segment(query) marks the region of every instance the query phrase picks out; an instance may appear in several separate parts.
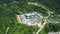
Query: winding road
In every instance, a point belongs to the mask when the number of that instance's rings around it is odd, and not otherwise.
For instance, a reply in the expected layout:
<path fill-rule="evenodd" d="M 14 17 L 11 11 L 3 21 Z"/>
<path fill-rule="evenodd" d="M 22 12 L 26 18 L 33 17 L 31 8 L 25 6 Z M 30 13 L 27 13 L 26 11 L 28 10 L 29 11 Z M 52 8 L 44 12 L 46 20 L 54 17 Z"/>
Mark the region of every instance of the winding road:
<path fill-rule="evenodd" d="M 38 6 L 48 11 L 48 16 L 43 18 L 45 19 L 44 22 L 44 23 L 42 27 L 40 27 L 40 28 L 36 33 L 36 34 L 40 34 L 39 33 L 44 27 L 46 23 L 47 25 L 47 20 L 48 18 L 51 14 L 52 12 L 49 10 L 50 9 L 45 6 L 41 4 L 30 2 L 28 2 L 28 5 L 32 4 L 33 5 Z"/>

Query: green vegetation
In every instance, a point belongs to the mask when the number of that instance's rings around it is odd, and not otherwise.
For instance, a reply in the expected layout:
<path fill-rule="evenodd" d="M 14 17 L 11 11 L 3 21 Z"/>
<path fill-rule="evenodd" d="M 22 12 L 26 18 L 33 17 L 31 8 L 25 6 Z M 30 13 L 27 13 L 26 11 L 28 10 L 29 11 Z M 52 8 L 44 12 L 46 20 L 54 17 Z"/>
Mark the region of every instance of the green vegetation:
<path fill-rule="evenodd" d="M 19 14 L 18 10 L 19 8 L 18 7 L 20 6 L 12 5 L 10 7 L 2 5 L 5 3 L 1 3 L 3 4 L 0 3 L 1 5 L 0 10 L 1 10 L 0 13 L 0 34 L 5 34 L 6 29 L 9 25 L 10 28 L 8 34 L 32 34 L 38 30 L 38 27 L 28 26 L 23 24 L 19 24 L 16 18 L 15 14 Z M 12 6 L 13 6 L 13 7 L 12 8 Z M 15 6 L 15 7 L 14 8 L 14 6 Z"/>
<path fill-rule="evenodd" d="M 60 23 L 49 23 L 45 25 L 44 29 L 47 33 L 50 32 L 54 31 L 55 32 L 60 31 Z"/>
<path fill-rule="evenodd" d="M 45 1 L 47 3 L 47 4 L 43 3 L 44 1 L 43 0 L 0 0 L 0 34 L 5 34 L 6 28 L 9 27 L 10 27 L 9 32 L 8 30 L 8 34 L 35 34 L 39 28 L 36 26 L 28 26 L 23 24 L 19 24 L 16 18 L 16 15 L 14 14 L 21 14 L 30 12 L 35 11 L 40 12 L 47 16 L 48 15 L 46 10 L 43 9 L 43 8 L 32 5 L 28 5 L 27 2 L 38 2 L 40 5 L 40 2 L 45 5 L 49 7 L 50 9 L 50 6 L 53 10 L 55 10 L 54 7 L 52 5 L 48 5 L 48 3 L 48 1 L 46 0 Z M 43 34 L 45 34 L 47 32 L 54 31 L 55 30 L 60 31 L 60 24 L 47 24 L 44 28 L 40 33 Z M 57 21 L 60 21 L 59 18 L 60 20 L 60 17 L 58 16 L 60 12 L 58 11 L 57 13 L 57 10 L 53 12 L 56 12 L 53 14 L 52 15 L 50 18 L 53 18 Z M 54 17 L 52 17 L 52 16 L 53 16 Z M 56 28 L 55 29 L 55 27 L 56 27 Z M 44 32 L 45 33 L 43 33 L 43 32 Z M 53 8 L 52 8 L 52 7 L 53 7 Z"/>
<path fill-rule="evenodd" d="M 46 33 L 44 29 L 43 28 L 39 34 L 47 34 L 47 31 Z"/>

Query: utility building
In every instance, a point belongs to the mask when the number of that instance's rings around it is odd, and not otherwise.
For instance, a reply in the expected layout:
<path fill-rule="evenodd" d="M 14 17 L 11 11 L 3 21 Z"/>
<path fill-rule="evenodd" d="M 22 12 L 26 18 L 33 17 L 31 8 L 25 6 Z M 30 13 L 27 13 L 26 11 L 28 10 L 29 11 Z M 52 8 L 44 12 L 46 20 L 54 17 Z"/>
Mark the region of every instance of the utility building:
<path fill-rule="evenodd" d="M 42 26 L 41 20 L 43 17 L 41 13 L 33 12 L 31 13 L 30 13 L 18 15 L 17 16 L 19 20 L 20 21 L 22 21 L 20 23 L 26 24 L 30 26 L 34 25 L 32 26 L 38 25 L 39 27 Z"/>

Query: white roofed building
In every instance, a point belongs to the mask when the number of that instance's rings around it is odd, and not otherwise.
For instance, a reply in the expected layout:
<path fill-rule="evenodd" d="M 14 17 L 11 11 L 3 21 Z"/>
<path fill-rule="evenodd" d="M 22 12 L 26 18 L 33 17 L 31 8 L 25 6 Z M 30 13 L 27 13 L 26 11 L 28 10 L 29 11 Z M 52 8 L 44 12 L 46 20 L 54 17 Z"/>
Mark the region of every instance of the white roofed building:
<path fill-rule="evenodd" d="M 29 25 L 38 25 L 38 26 L 42 25 L 41 20 L 43 17 L 42 15 L 36 12 L 31 12 L 33 13 L 30 13 L 18 15 L 17 16 L 20 20 L 22 23 Z"/>

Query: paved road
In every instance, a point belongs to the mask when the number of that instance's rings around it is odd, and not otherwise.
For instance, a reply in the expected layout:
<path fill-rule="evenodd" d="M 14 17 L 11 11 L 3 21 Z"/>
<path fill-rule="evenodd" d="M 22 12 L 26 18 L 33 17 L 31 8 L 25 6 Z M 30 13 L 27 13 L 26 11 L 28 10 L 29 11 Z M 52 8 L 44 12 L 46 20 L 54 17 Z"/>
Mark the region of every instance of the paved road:
<path fill-rule="evenodd" d="M 38 33 L 44 28 L 45 24 L 47 24 L 46 20 L 47 20 L 50 15 L 51 12 L 50 9 L 49 9 L 45 6 L 41 4 L 30 2 L 27 3 L 30 4 L 41 7 L 46 10 L 48 11 L 48 16 L 43 18 L 45 18 L 45 20 L 43 26 L 41 27 L 40 28 L 37 32 L 36 34 L 40 34 Z"/>
<path fill-rule="evenodd" d="M 28 5 L 32 4 L 33 5 L 38 6 L 48 11 L 50 11 L 50 9 L 48 7 L 41 4 L 30 2 L 28 2 Z"/>
<path fill-rule="evenodd" d="M 44 27 L 46 23 L 47 25 L 46 19 L 46 17 L 43 25 L 44 26 L 40 27 L 40 28 L 37 32 L 36 34 L 38 34 Z"/>
<path fill-rule="evenodd" d="M 5 34 L 7 34 L 9 29 L 9 27 L 7 27 L 6 32 Z"/>

